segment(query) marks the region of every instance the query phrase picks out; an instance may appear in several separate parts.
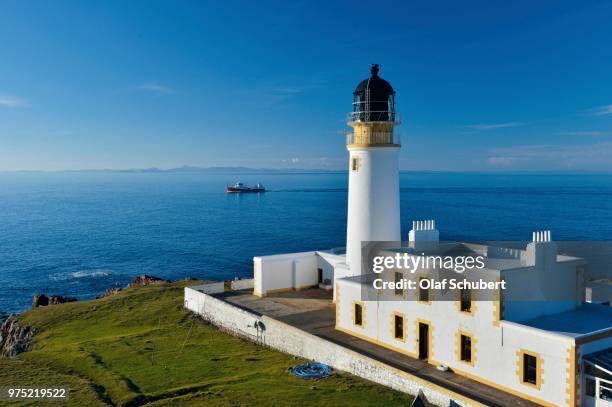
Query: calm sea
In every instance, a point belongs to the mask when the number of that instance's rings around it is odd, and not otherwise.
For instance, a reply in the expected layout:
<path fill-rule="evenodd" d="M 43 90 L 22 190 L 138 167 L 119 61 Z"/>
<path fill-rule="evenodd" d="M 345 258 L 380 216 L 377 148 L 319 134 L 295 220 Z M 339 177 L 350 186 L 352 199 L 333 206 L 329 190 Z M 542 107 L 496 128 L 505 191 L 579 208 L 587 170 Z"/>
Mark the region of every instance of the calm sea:
<path fill-rule="evenodd" d="M 186 278 L 222 279 L 251 276 L 252 256 L 344 246 L 348 176 L 344 173 L 308 174 L 281 173 L 221 174 L 193 173 L 76 173 L 0 173 L 0 311 L 17 312 L 28 308 L 35 292 L 92 298 L 111 286 L 125 286 L 133 276 L 145 273 L 171 279 Z M 436 219 L 444 239 L 526 240 L 534 229 L 552 228 L 555 240 L 612 240 L 612 175 L 569 175 L 402 173 L 401 181 L 402 235 L 406 234 L 413 219 Z M 225 194 L 224 186 L 237 180 L 250 184 L 261 182 L 270 189 L 264 194 Z"/>

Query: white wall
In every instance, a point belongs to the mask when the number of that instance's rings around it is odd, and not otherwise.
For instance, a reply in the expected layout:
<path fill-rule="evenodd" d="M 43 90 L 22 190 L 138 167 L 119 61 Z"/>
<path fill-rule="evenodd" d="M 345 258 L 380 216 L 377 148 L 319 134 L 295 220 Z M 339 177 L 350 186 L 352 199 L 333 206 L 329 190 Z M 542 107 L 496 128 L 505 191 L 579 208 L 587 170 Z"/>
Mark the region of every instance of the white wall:
<path fill-rule="evenodd" d="M 496 369 L 495 366 L 489 366 L 489 371 L 494 381 L 533 397 L 550 402 L 558 406 L 567 406 L 566 395 L 568 376 L 567 372 L 569 352 L 573 344 L 572 338 L 509 322 L 502 321 L 501 326 L 503 330 L 503 345 L 496 346 L 499 353 L 499 364 Z M 521 383 L 517 370 L 517 352 L 522 349 L 539 354 L 542 361 L 542 384 L 539 390 Z"/>
<path fill-rule="evenodd" d="M 317 252 L 317 257 L 318 267 L 323 270 L 323 280 L 328 279 L 331 281 L 331 284 L 334 284 L 334 270 L 337 265 L 345 262 L 346 258 L 344 255 L 338 255 L 330 253 L 324 252 Z"/>
<path fill-rule="evenodd" d="M 380 332 L 378 320 L 379 316 L 378 307 L 380 302 L 374 301 L 362 301 L 361 285 L 353 281 L 341 279 L 337 281 L 336 303 L 338 308 L 336 326 L 342 329 L 349 330 L 359 335 L 366 336 L 375 340 L 379 339 L 379 332 Z M 353 305 L 355 301 L 359 301 L 363 303 L 363 318 L 364 322 L 363 326 L 358 326 L 354 324 L 353 317 Z"/>
<path fill-rule="evenodd" d="M 224 282 L 220 281 L 222 282 L 216 282 L 195 286 L 190 287 L 195 290 L 200 291 L 207 294 L 220 293 L 224 291 Z"/>
<path fill-rule="evenodd" d="M 349 164 L 355 156 L 359 161 L 359 168 L 355 171 L 349 170 L 348 212 L 347 231 L 347 261 L 352 275 L 361 275 L 361 246 L 363 241 L 401 241 L 400 224 L 399 179 L 398 159 L 399 147 L 349 147 L 350 158 Z"/>
<path fill-rule="evenodd" d="M 581 262 L 577 261 L 567 261 L 554 263 L 550 262 L 544 267 L 535 266 L 511 270 L 502 270 L 502 279 L 506 281 L 506 292 L 504 304 L 504 319 L 518 322 L 543 316 L 572 310 L 584 300 L 584 287 L 581 275 L 576 270 Z"/>
<path fill-rule="evenodd" d="M 494 301 L 479 301 L 473 314 L 461 313 L 454 301 L 433 301 L 428 304 L 417 302 L 414 298 L 394 301 L 364 301 L 365 327 L 355 326 L 352 319 L 353 301 L 360 301 L 362 296 L 361 285 L 349 280 L 338 280 L 338 313 L 337 326 L 358 336 L 366 337 L 379 344 L 415 357 L 418 353 L 418 340 L 416 328 L 419 319 L 430 322 L 431 345 L 430 350 L 430 363 L 446 365 L 458 373 L 498 384 L 506 389 L 560 406 L 566 405 L 567 360 L 573 339 L 568 337 L 504 321 L 494 326 Z M 521 348 L 540 354 L 543 361 L 543 382 L 539 390 L 520 382 L 517 367 L 518 358 L 517 353 Z M 475 340 L 473 347 L 474 365 L 462 362 L 457 357 L 457 334 L 460 330 L 472 335 Z M 392 336 L 392 315 L 394 311 L 405 315 L 405 341 L 399 341 Z M 413 295 L 417 293 L 408 290 L 406 295 Z"/>
<path fill-rule="evenodd" d="M 254 280 L 252 279 L 240 279 L 238 280 L 232 280 L 230 284 L 231 284 L 231 289 L 234 290 L 240 290 L 253 289 L 254 287 Z"/>
<path fill-rule="evenodd" d="M 269 292 L 278 290 L 293 289 L 300 289 L 317 284 L 317 257 L 315 251 L 268 256 L 254 257 L 254 292 L 259 295 L 265 295 Z"/>

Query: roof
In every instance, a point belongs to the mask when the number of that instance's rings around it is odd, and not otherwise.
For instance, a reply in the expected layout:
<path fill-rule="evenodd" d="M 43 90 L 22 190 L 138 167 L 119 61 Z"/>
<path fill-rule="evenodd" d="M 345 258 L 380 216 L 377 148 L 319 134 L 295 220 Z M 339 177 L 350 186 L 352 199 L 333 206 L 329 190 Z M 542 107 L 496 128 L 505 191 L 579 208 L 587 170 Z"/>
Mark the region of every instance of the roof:
<path fill-rule="evenodd" d="M 354 92 L 354 94 L 360 94 L 365 93 L 365 89 L 369 89 L 371 93 L 382 94 L 388 96 L 395 93 L 392 86 L 384 79 L 378 76 L 379 69 L 377 64 L 374 64 L 371 69 L 371 75 L 369 78 L 365 79 L 359 83 Z"/>
<path fill-rule="evenodd" d="M 575 338 L 600 331 L 608 330 L 612 330 L 612 308 L 596 304 L 586 304 L 574 310 L 543 316 L 533 319 L 519 322 L 523 325 L 556 333 L 562 335 Z"/>

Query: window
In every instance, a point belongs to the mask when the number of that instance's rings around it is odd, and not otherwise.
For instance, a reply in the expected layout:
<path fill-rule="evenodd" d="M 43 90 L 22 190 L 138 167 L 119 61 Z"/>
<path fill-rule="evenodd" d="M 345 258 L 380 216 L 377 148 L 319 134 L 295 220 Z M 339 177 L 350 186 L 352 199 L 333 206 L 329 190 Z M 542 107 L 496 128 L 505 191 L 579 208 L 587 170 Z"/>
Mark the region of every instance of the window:
<path fill-rule="evenodd" d="M 394 275 L 394 282 L 396 283 L 395 294 L 395 295 L 402 296 L 404 291 L 402 288 L 397 288 L 397 283 L 402 281 L 403 277 L 403 274 L 400 272 L 395 272 Z"/>
<path fill-rule="evenodd" d="M 536 356 L 524 353 L 523 356 L 523 375 L 522 379 L 524 383 L 528 383 L 530 384 L 537 385 L 537 358 Z"/>
<path fill-rule="evenodd" d="M 352 157 L 351 162 L 351 171 L 358 171 L 359 167 L 359 157 Z"/>
<path fill-rule="evenodd" d="M 318 268 L 317 270 L 318 274 L 318 282 L 319 284 L 323 283 L 323 272 L 322 268 Z"/>
<path fill-rule="evenodd" d="M 354 324 L 359 326 L 363 326 L 363 308 L 362 304 L 358 303 L 354 303 Z"/>
<path fill-rule="evenodd" d="M 404 317 L 401 315 L 397 314 L 393 314 L 393 327 L 394 338 L 403 341 L 405 333 L 404 332 Z"/>
<path fill-rule="evenodd" d="M 521 348 L 517 353 L 518 359 L 518 365 L 519 369 L 518 374 L 518 381 L 524 385 L 531 386 L 537 389 L 540 389 L 542 383 L 541 370 L 542 361 L 539 354 Z"/>
<path fill-rule="evenodd" d="M 418 301 L 423 302 L 430 302 L 430 294 L 429 289 L 423 288 L 421 288 L 421 281 L 426 279 L 424 278 L 420 278 L 419 281 L 418 300 Z"/>
<path fill-rule="evenodd" d="M 461 334 L 460 337 L 460 357 L 461 361 L 467 362 L 470 363 L 472 362 L 472 341 L 471 337 L 467 335 Z"/>
<path fill-rule="evenodd" d="M 465 312 L 471 312 L 472 306 L 472 294 L 470 289 L 461 289 L 460 292 L 460 311 Z"/>

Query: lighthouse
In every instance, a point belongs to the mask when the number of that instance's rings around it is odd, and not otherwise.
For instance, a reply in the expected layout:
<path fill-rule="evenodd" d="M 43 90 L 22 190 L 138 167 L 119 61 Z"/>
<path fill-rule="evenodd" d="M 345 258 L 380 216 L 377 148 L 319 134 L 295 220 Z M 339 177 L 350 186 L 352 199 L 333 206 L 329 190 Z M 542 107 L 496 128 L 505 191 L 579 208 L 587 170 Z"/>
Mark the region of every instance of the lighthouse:
<path fill-rule="evenodd" d="M 347 149 L 349 153 L 349 174 L 346 258 L 348 269 L 348 275 L 362 275 L 361 254 L 362 242 L 375 241 L 401 241 L 400 218 L 399 183 L 398 155 L 401 146 L 399 136 L 394 133 L 394 127 L 400 123 L 395 111 L 395 92 L 390 84 L 379 76 L 379 65 L 375 64 L 371 68 L 371 76 L 360 82 L 353 94 L 353 110 L 349 115 L 348 124 L 354 131 L 347 135 Z"/>

